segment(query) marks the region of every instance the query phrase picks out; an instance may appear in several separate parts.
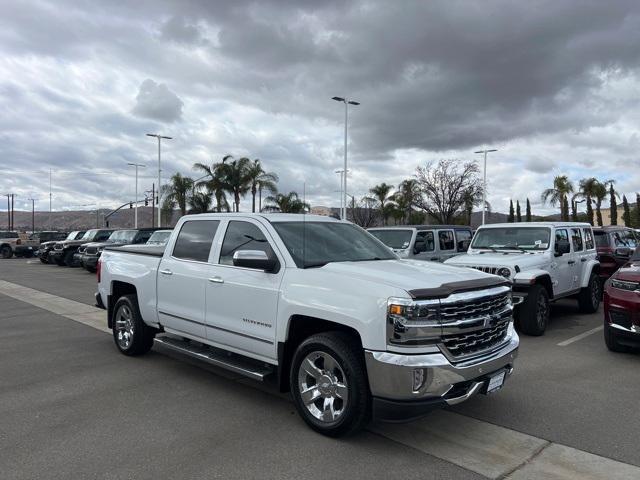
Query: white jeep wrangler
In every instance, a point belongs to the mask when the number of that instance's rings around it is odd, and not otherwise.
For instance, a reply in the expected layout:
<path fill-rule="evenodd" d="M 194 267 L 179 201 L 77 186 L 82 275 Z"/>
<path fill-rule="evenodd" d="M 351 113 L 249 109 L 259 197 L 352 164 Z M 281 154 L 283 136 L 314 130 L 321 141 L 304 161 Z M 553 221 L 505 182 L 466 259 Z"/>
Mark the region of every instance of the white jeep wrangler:
<path fill-rule="evenodd" d="M 543 335 L 547 327 L 550 311 L 549 302 L 568 297 L 576 298 L 581 312 L 596 313 L 600 303 L 602 288 L 598 275 L 600 269 L 591 225 L 587 223 L 560 222 L 534 222 L 529 223 L 512 223 L 485 225 L 478 229 L 467 253 L 447 260 L 447 264 L 473 268 L 507 278 L 512 282 L 514 299 L 520 302 L 516 312 L 516 322 L 522 332 L 529 335 Z"/>

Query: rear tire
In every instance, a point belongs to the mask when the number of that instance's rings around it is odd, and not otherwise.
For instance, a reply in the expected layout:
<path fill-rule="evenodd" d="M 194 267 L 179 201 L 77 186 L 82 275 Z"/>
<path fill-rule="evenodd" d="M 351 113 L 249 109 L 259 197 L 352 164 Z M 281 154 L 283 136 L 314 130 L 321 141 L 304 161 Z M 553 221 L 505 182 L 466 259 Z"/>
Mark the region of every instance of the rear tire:
<path fill-rule="evenodd" d="M 326 332 L 309 337 L 299 345 L 293 357 L 290 370 L 290 382 L 293 399 L 299 414 L 312 430 L 331 437 L 339 437 L 352 434 L 364 428 L 371 418 L 371 400 L 364 361 L 362 357 L 362 348 L 352 336 L 343 332 Z"/>
<path fill-rule="evenodd" d="M 580 311 L 584 313 L 594 313 L 598 310 L 602 296 L 602 290 L 599 277 L 596 273 L 592 272 L 590 276 L 588 286 L 582 289 L 578 295 L 578 303 Z"/>
<path fill-rule="evenodd" d="M 547 291 L 544 286 L 535 284 L 531 287 L 525 300 L 519 307 L 518 321 L 521 332 L 533 336 L 539 336 L 543 335 L 548 325 L 550 314 L 550 310 L 549 297 Z"/>
<path fill-rule="evenodd" d="M 13 251 L 10 245 L 5 245 L 0 248 L 0 256 L 5 259 L 11 259 L 13 255 Z"/>
<path fill-rule="evenodd" d="M 136 295 L 126 295 L 119 298 L 115 304 L 113 310 L 113 326 L 112 328 L 114 341 L 119 351 L 124 354 L 130 356 L 137 356 L 145 354 L 152 348 L 156 330 L 146 325 L 143 321 L 140 312 Z"/>

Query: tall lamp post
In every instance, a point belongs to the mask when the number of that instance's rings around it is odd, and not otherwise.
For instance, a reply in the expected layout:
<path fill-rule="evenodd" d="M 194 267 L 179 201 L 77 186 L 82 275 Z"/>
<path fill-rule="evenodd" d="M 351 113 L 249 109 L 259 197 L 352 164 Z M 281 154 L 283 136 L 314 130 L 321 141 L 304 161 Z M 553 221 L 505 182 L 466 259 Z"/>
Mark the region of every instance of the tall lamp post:
<path fill-rule="evenodd" d="M 487 184 L 486 182 L 487 160 L 487 154 L 490 152 L 496 152 L 498 149 L 486 149 L 484 150 L 476 151 L 475 154 L 484 153 L 483 181 L 483 187 L 482 210 L 482 225 L 486 224 L 485 223 L 486 199 L 486 188 Z"/>
<path fill-rule="evenodd" d="M 146 168 L 146 165 L 142 164 L 132 163 L 128 163 L 129 166 L 135 166 L 135 199 L 134 222 L 134 228 L 138 228 L 138 171 L 139 167 Z"/>
<path fill-rule="evenodd" d="M 30 200 L 32 204 L 32 234 L 35 233 L 35 199 L 31 198 L 27 199 Z"/>
<path fill-rule="evenodd" d="M 343 169 L 344 171 L 343 178 L 342 205 L 343 211 L 341 216 L 343 220 L 347 220 L 347 176 L 346 172 L 348 172 L 347 161 L 347 144 L 348 122 L 348 105 L 360 105 L 359 102 L 348 100 L 347 98 L 337 97 L 332 97 L 333 100 L 338 101 L 344 103 L 345 107 L 344 139 L 344 165 Z"/>
<path fill-rule="evenodd" d="M 172 139 L 172 137 L 159 135 L 160 134 L 154 134 L 148 133 L 145 135 L 157 138 L 158 142 L 158 193 L 157 197 L 158 213 L 158 219 L 157 226 L 161 228 L 161 201 L 160 203 L 161 195 L 161 139 Z"/>

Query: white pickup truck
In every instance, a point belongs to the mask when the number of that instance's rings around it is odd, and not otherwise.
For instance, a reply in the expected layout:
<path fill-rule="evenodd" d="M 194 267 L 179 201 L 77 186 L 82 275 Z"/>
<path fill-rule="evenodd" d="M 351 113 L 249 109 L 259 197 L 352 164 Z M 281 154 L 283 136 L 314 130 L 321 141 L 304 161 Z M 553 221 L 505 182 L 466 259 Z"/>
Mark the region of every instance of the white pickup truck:
<path fill-rule="evenodd" d="M 376 238 L 353 224 L 326 217 L 279 214 L 203 214 L 182 217 L 165 247 L 106 247 L 99 262 L 97 304 L 108 310 L 108 320 L 117 348 L 126 355 L 144 355 L 155 343 L 258 380 L 274 377 L 283 391 L 291 390 L 299 414 L 310 427 L 326 435 L 339 436 L 361 429 L 372 417 L 393 422 L 417 418 L 435 407 L 457 404 L 477 394 L 497 391 L 512 372 L 520 341 L 513 327 L 511 289 L 507 279 L 477 271 L 412 260 L 401 260 Z"/>

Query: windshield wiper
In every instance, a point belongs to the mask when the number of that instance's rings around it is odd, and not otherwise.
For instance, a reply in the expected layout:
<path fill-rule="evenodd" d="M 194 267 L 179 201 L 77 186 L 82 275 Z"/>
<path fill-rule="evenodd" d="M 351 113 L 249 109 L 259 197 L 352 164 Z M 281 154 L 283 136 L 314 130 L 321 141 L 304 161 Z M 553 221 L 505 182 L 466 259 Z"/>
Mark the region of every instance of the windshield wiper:
<path fill-rule="evenodd" d="M 322 267 L 331 262 L 327 261 L 319 261 L 317 262 L 307 262 L 303 264 L 303 268 L 305 269 L 310 268 L 317 268 Z"/>
<path fill-rule="evenodd" d="M 473 247 L 471 248 L 482 249 L 489 250 L 495 253 L 497 253 L 497 252 L 496 248 L 488 246 L 476 246 L 478 247 Z"/>
<path fill-rule="evenodd" d="M 385 259 L 378 257 L 371 257 L 373 258 L 368 258 L 360 259 L 348 260 L 352 262 L 371 261 L 388 260 L 392 258 Z"/>

